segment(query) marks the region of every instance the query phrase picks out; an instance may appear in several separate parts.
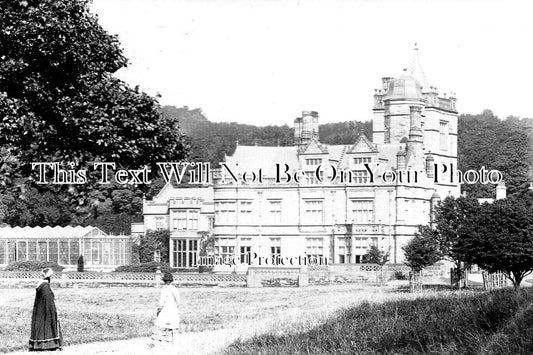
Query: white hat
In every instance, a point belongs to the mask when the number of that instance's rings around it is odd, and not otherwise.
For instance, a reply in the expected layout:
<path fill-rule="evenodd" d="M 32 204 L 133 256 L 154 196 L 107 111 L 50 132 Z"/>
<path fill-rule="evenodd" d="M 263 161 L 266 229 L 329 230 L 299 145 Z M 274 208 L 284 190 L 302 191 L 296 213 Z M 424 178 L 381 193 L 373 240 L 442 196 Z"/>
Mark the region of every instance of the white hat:
<path fill-rule="evenodd" d="M 51 268 L 46 268 L 42 270 L 43 279 L 44 279 L 48 278 L 52 276 L 54 272 L 53 271 Z"/>

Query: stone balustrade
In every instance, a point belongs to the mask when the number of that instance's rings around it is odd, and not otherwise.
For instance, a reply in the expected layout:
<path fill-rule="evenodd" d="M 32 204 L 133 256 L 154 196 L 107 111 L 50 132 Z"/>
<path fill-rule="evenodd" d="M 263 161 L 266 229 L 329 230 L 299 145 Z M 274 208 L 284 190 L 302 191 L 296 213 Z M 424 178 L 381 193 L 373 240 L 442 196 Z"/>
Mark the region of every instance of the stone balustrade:
<path fill-rule="evenodd" d="M 343 283 L 353 283 L 382 284 L 395 273 L 409 274 L 409 268 L 402 264 L 387 264 L 382 267 L 375 264 L 330 264 L 328 265 L 303 265 L 299 267 L 249 267 L 246 273 L 182 273 L 184 272 L 174 273 L 174 284 L 180 287 L 203 287 L 207 286 L 230 287 L 266 287 L 281 286 L 304 287 L 311 285 Z M 56 272 L 51 281 L 54 286 L 61 287 L 96 287 L 119 286 L 158 287 L 162 284 L 162 273 L 158 271 L 154 273 L 95 272 Z M 20 287 L 34 287 L 41 277 L 41 273 L 33 271 L 0 271 L 0 285 Z M 437 264 L 423 270 L 425 275 L 438 278 L 449 277 L 441 266 Z"/>

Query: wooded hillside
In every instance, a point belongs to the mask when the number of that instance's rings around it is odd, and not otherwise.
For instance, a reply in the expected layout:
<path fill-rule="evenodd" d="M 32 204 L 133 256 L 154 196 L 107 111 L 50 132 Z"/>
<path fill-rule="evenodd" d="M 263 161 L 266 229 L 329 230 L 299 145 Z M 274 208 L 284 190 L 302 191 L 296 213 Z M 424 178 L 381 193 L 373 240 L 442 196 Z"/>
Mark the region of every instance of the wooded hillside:
<path fill-rule="evenodd" d="M 487 169 L 496 169 L 501 171 L 510 194 L 527 187 L 533 176 L 533 119 L 512 117 L 503 120 L 498 118 L 490 110 L 486 110 L 477 115 L 465 114 L 458 116 L 458 153 L 459 169 L 463 171 L 471 169 L 478 170 L 483 166 Z M 177 108 L 168 105 L 162 109 L 165 114 L 177 119 L 191 146 L 191 159 L 206 161 L 216 164 L 223 160 L 224 156 L 233 154 L 236 141 L 244 145 L 254 144 L 271 146 L 278 145 L 292 145 L 294 130 L 289 125 L 260 127 L 236 123 L 220 123 L 210 122 L 199 109 Z M 327 144 L 352 144 L 361 133 L 372 139 L 372 122 L 351 121 L 350 122 L 330 123 L 320 125 L 319 129 L 320 141 Z M 494 197 L 494 186 L 477 184 L 472 185 L 463 185 L 463 190 L 478 197 Z"/>

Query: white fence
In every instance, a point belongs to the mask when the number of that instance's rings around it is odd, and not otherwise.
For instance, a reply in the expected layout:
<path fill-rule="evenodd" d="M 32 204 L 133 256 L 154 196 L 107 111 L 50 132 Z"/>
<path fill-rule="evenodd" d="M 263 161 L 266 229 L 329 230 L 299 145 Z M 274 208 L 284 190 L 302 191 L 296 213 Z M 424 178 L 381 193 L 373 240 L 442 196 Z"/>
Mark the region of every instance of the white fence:
<path fill-rule="evenodd" d="M 279 286 L 301 286 L 340 283 L 352 283 L 383 284 L 396 273 L 404 273 L 408 275 L 409 268 L 404 265 L 386 265 L 382 267 L 375 264 L 332 264 L 297 267 L 249 267 L 247 274 L 189 273 L 174 273 L 174 284 L 181 286 L 219 286 L 223 287 L 238 286 L 258 287 Z M 60 287 L 84 286 L 91 287 L 119 286 L 123 285 L 134 286 L 157 286 L 161 284 L 161 273 L 92 272 L 57 272 L 52 279 L 52 283 Z M 0 285 L 33 286 L 41 277 L 40 272 L 22 271 L 0 271 Z M 438 278 L 445 276 L 442 268 L 438 266 L 424 270 L 425 277 L 429 275 Z"/>
<path fill-rule="evenodd" d="M 62 287 L 70 287 L 75 285 L 86 286 L 118 286 L 122 285 L 135 286 L 156 286 L 161 284 L 161 273 L 129 273 L 107 272 L 56 272 L 52 278 L 51 282 L 56 285 Z M 246 286 L 246 275 L 228 274 L 221 275 L 217 274 L 201 273 L 174 273 L 174 284 L 184 286 Z M 34 284 L 41 278 L 41 272 L 19 271 L 0 271 L 0 284 L 19 285 L 23 286 L 27 285 Z"/>
<path fill-rule="evenodd" d="M 505 287 L 510 286 L 510 282 L 508 278 L 507 279 L 503 273 L 489 273 L 485 271 L 482 272 L 483 281 L 483 285 L 485 290 L 491 290 Z"/>

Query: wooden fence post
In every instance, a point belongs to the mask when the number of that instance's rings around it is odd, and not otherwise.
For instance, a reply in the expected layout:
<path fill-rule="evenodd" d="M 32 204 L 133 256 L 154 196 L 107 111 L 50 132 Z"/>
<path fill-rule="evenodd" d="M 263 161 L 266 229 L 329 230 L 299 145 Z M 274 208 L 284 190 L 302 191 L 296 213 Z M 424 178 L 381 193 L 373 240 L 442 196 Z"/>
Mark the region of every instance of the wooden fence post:
<path fill-rule="evenodd" d="M 467 287 L 468 283 L 467 278 L 468 273 L 467 275 L 466 269 L 462 268 L 458 267 L 460 268 L 451 268 L 450 271 L 450 276 L 451 284 L 452 288 L 463 288 Z"/>
<path fill-rule="evenodd" d="M 301 265 L 298 276 L 298 287 L 307 287 L 309 284 L 309 277 L 307 265 Z"/>
<path fill-rule="evenodd" d="M 161 284 L 161 280 L 162 276 L 161 277 L 162 271 L 161 273 L 160 267 L 157 267 L 157 269 L 155 273 L 154 280 L 154 287 L 158 288 L 162 286 Z"/>
<path fill-rule="evenodd" d="M 253 267 L 249 267 L 247 272 L 246 279 L 246 286 L 252 288 L 264 287 L 263 286 L 261 280 L 261 276 L 257 275 L 256 271 Z"/>
<path fill-rule="evenodd" d="M 61 273 L 60 287 L 62 287 L 62 288 L 67 286 L 67 283 L 68 275 L 64 272 Z"/>
<path fill-rule="evenodd" d="M 423 290 L 422 289 L 422 282 L 421 271 L 415 271 L 413 270 L 409 272 L 409 278 L 410 292 L 414 292 Z"/>
<path fill-rule="evenodd" d="M 380 286 L 386 286 L 387 282 L 386 281 L 386 277 L 385 272 L 383 266 L 384 265 L 380 265 L 380 268 L 378 272 L 379 273 L 378 276 Z"/>

